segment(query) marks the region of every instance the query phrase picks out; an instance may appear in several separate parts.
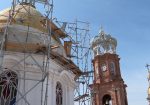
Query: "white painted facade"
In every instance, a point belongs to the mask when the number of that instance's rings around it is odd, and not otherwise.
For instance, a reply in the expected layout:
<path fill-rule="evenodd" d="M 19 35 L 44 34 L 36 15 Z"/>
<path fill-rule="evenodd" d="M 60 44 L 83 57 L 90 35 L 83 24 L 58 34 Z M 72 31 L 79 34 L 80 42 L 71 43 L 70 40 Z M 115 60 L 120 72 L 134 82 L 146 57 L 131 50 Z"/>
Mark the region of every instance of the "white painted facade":
<path fill-rule="evenodd" d="M 42 93 L 41 91 L 42 87 L 42 82 L 37 83 L 39 82 L 37 81 L 42 79 L 42 73 L 40 69 L 35 64 L 31 59 L 26 59 L 26 62 L 21 62 L 20 63 L 21 59 L 25 59 L 21 56 L 24 55 L 21 53 L 7 52 L 5 56 L 4 55 L 4 60 L 3 67 L 7 68 L 7 69 L 15 71 L 18 75 L 18 89 L 16 102 L 18 100 L 17 104 L 15 105 L 26 105 L 25 103 L 25 99 L 31 105 L 41 105 L 41 101 Z M 50 66 L 48 72 L 49 72 L 48 89 L 48 105 L 56 105 L 56 83 L 59 82 L 61 83 L 63 91 L 63 105 L 73 105 L 73 100 L 74 90 L 76 86 L 75 84 L 74 77 L 75 75 L 67 70 L 63 69 L 60 65 L 55 62 L 51 60 L 50 62 Z M 39 61 L 38 64 L 42 64 L 42 62 L 41 62 L 43 57 L 40 55 L 31 55 L 37 60 L 35 61 Z M 22 95 L 23 95 L 26 94 L 25 98 L 22 98 L 21 94 Z M 25 73 L 23 67 L 24 67 L 24 63 L 26 68 L 25 70 Z M 44 94 L 46 90 L 45 90 L 46 88 L 44 88 L 43 92 Z M 25 92 L 27 92 L 30 90 L 30 89 L 32 90 L 28 93 Z M 46 83 L 44 83 L 45 87 L 46 87 Z M 44 95 L 43 93 L 43 97 L 44 99 Z M 25 78 L 24 75 L 24 73 L 25 74 Z M 39 85 L 35 86 L 37 84 Z"/>
<path fill-rule="evenodd" d="M 74 78 L 75 78 L 75 74 L 58 63 L 51 59 L 50 59 L 48 71 L 48 85 L 45 79 L 45 83 L 41 82 L 42 76 L 46 75 L 41 71 L 40 67 L 43 67 L 43 64 L 46 58 L 46 56 L 41 54 L 34 54 L 18 52 L 10 51 L 5 51 L 4 54 L 2 68 L 3 66 L 3 70 L 0 73 L 1 73 L 5 70 L 11 70 L 17 73 L 18 77 L 18 84 L 17 89 L 16 104 L 14 105 L 42 105 L 40 104 L 45 102 L 44 101 L 45 97 L 47 97 L 47 105 L 56 105 L 56 86 L 57 82 L 60 82 L 62 86 L 63 94 L 63 105 L 73 105 L 74 103 L 74 91 L 76 87 L 76 84 Z M 8 42 L 16 42 L 21 41 L 19 43 L 23 44 L 25 43 L 25 39 L 27 32 L 27 26 L 15 25 L 10 25 L 8 28 L 8 39 L 7 37 Z M 41 32 L 36 29 L 30 27 L 28 43 L 32 43 L 36 44 L 37 43 L 43 45 L 47 45 L 47 35 L 45 35 Z M 56 52 L 66 58 L 67 58 L 64 49 L 62 45 L 52 38 L 51 42 L 53 43 L 51 44 L 57 45 L 60 47 L 55 49 L 52 51 Z M 0 25 L 1 27 L 6 28 L 6 25 Z M 47 92 L 47 96 L 45 96 L 45 92 Z M 46 88 L 47 84 L 48 86 L 47 91 Z M 43 89 L 42 87 L 43 84 Z"/>

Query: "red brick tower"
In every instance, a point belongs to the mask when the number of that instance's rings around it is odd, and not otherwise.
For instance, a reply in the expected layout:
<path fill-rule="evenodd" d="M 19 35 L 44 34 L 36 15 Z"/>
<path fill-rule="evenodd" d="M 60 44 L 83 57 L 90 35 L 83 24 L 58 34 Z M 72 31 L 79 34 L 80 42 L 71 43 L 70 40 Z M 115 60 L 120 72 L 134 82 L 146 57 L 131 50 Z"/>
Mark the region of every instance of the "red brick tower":
<path fill-rule="evenodd" d="M 99 36 L 96 36 L 92 42 L 91 45 L 92 50 L 93 48 L 94 56 L 93 62 L 94 70 L 94 81 L 92 85 L 90 85 L 93 99 L 93 105 L 128 105 L 127 98 L 126 90 L 126 86 L 121 76 L 119 61 L 120 59 L 116 53 L 116 49 L 117 43 L 116 39 L 104 33 L 104 31 L 101 31 Z"/>

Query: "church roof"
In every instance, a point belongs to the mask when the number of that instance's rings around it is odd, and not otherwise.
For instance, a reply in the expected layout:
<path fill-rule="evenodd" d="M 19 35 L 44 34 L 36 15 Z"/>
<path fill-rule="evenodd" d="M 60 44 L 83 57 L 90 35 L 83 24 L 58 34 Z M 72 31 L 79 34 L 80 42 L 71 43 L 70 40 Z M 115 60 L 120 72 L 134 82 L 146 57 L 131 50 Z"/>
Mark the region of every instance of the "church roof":
<path fill-rule="evenodd" d="M 13 15 L 11 24 L 16 24 L 20 25 L 29 26 L 33 28 L 37 29 L 43 32 L 47 32 L 46 23 L 46 19 L 37 9 L 32 6 L 28 5 L 23 5 L 19 4 L 21 5 L 17 5 L 14 10 L 14 14 Z M 66 34 L 62 31 L 52 22 L 50 22 L 50 20 L 48 21 L 49 25 L 51 25 L 52 30 L 55 35 L 54 37 L 57 37 L 55 36 L 62 38 L 66 37 Z M 12 9 L 10 8 L 8 8 L 2 11 L 0 11 L 0 22 L 1 24 L 5 24 L 7 23 L 10 12 Z"/>
<path fill-rule="evenodd" d="M 52 59 L 57 62 L 61 65 L 66 68 L 72 72 L 76 75 L 75 79 L 79 78 L 78 77 L 82 75 L 82 72 L 79 68 L 79 67 L 74 64 L 73 61 L 70 60 L 65 58 L 66 57 L 64 57 L 60 55 L 55 52 L 55 54 L 52 50 L 51 55 L 51 59 Z"/>
<path fill-rule="evenodd" d="M 91 48 L 94 50 L 99 51 L 97 52 L 103 54 L 106 53 L 116 53 L 117 41 L 116 39 L 109 34 L 107 34 L 101 29 L 98 36 L 95 36 L 91 41 Z"/>
<path fill-rule="evenodd" d="M 16 6 L 12 16 L 13 16 L 9 27 L 8 25 L 9 33 L 7 34 L 11 34 L 13 35 L 9 35 L 7 43 L 5 43 L 5 49 L 6 51 L 23 52 L 28 52 L 37 53 L 43 50 L 44 52 L 46 47 L 41 41 L 44 41 L 34 35 L 37 33 L 30 33 L 28 42 L 26 44 L 25 41 L 25 32 L 22 32 L 21 28 L 22 27 L 18 28 L 18 26 L 24 26 L 24 30 L 26 30 L 25 27 L 29 27 L 28 26 L 34 29 L 38 30 L 44 33 L 47 33 L 46 22 L 46 18 L 38 11 L 33 6 L 26 4 L 21 4 Z M 51 59 L 55 60 L 58 63 L 74 73 L 76 75 L 75 79 L 79 77 L 81 74 L 82 73 L 80 69 L 69 59 L 65 58 L 65 56 L 64 55 L 59 53 L 59 51 L 51 51 Z M 48 22 L 50 26 L 51 24 L 52 34 L 52 38 L 51 40 L 54 45 L 58 45 L 60 47 L 57 49 L 61 49 L 63 52 L 63 45 L 58 44 L 59 42 L 59 38 L 63 38 L 66 37 L 66 34 L 52 22 L 49 19 Z M 4 26 L 6 27 L 11 9 L 12 8 L 8 8 L 0 12 L 0 25 L 2 29 L 0 31 L 4 32 L 3 27 Z M 16 41 L 15 39 L 16 35 L 19 35 L 20 41 L 24 43 L 23 45 Z M 58 42 L 56 42 L 52 39 L 54 39 Z M 32 29 L 30 30 L 34 31 Z M 12 32 L 16 31 L 15 32 L 15 33 Z M 17 26 L 14 25 L 19 25 Z"/>
<path fill-rule="evenodd" d="M 15 51 L 20 52 L 24 51 L 24 48 L 21 46 L 25 45 L 27 51 L 24 52 L 36 52 L 36 50 L 40 48 L 45 47 L 46 44 L 44 43 L 48 43 L 48 39 L 47 41 L 48 35 L 48 31 L 46 23 L 49 22 L 47 23 L 51 26 L 52 32 L 52 36 L 51 40 L 52 46 L 59 46 L 58 50 L 59 49 L 61 50 L 65 49 L 64 48 L 60 41 L 60 38 L 62 38 L 66 37 L 66 34 L 52 22 L 50 20 L 46 21 L 48 20 L 35 8 L 29 4 L 20 4 L 14 7 L 15 9 L 8 8 L 2 11 L 0 11 L 0 32 L 4 33 L 8 23 L 8 34 L 10 34 L 7 39 L 8 39 L 7 43 L 5 43 L 6 45 L 6 50 L 11 51 Z M 28 41 L 26 44 L 25 41 L 26 34 L 28 37 Z M 31 35 L 27 35 L 28 32 Z M 19 44 L 18 41 L 18 37 L 19 39 Z M 41 39 L 44 38 L 46 39 Z M 10 24 L 9 22 L 10 20 Z M 29 29 L 28 27 L 29 25 Z M 17 40 L 16 38 L 17 36 Z M 65 51 L 61 51 L 63 52 Z M 10 15 L 11 14 L 13 15 Z M 13 17 L 10 17 L 11 16 Z M 12 19 L 9 19 L 10 18 Z M 23 44 L 20 44 L 21 43 Z"/>

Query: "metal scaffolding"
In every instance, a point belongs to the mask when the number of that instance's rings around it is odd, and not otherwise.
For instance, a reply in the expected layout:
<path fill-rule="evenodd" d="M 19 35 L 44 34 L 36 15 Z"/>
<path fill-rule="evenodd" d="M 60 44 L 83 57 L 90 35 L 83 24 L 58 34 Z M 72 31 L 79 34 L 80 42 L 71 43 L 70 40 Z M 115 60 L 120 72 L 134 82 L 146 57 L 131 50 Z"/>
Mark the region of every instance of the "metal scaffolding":
<path fill-rule="evenodd" d="M 89 25 L 91 25 L 87 22 L 77 20 L 77 19 L 73 22 L 64 22 L 58 21 L 56 18 L 56 23 L 61 26 L 65 26 L 65 28 L 64 27 L 61 29 L 64 29 L 68 37 L 64 39 L 63 38 L 63 42 L 65 41 L 72 42 L 71 53 L 67 56 L 71 58 L 80 69 L 82 72 L 82 74 L 76 81 L 78 85 L 78 86 L 75 91 L 74 96 L 74 101 L 75 105 L 91 105 L 91 95 L 90 91 L 89 86 L 93 81 L 93 71 L 91 50 L 89 46 L 91 37 L 89 31 L 90 31 L 89 28 L 90 28 Z"/>
<path fill-rule="evenodd" d="M 22 44 L 20 39 L 14 33 L 13 37 L 20 45 L 23 49 L 24 51 L 25 52 L 21 54 L 21 60 L 19 61 L 11 67 L 11 70 L 16 71 L 22 72 L 23 76 L 17 78 L 22 80 L 24 89 L 23 93 L 18 90 L 17 89 L 17 93 L 19 93 L 20 98 L 16 100 L 16 105 L 20 100 L 24 100 L 24 101 L 27 105 L 31 105 L 26 98 L 26 96 L 40 84 L 42 85 L 41 90 L 41 105 L 48 105 L 47 103 L 48 91 L 48 78 L 49 76 L 48 69 L 50 65 L 51 51 L 52 47 L 51 42 L 52 29 L 50 24 L 49 23 L 55 22 L 66 35 L 67 37 L 63 39 L 62 38 L 62 43 L 65 44 L 64 42 L 71 42 L 71 52 L 66 56 L 72 60 L 73 60 L 78 67 L 82 70 L 82 75 L 75 81 L 79 84 L 75 91 L 74 98 L 75 104 L 82 105 L 91 105 L 91 95 L 90 91 L 89 86 L 93 81 L 93 74 L 92 57 L 91 52 L 89 46 L 90 40 L 91 38 L 89 32 L 89 23 L 87 22 L 80 21 L 76 20 L 73 22 L 63 22 L 56 20 L 52 18 L 53 12 L 53 0 L 13 0 L 11 8 L 9 14 L 6 27 L 5 27 L 0 43 L 0 60 L 3 61 L 4 56 L 8 54 L 8 53 L 14 55 L 14 53 L 10 53 L 9 51 L 6 51 L 5 45 L 8 40 L 7 39 L 9 36 L 8 30 L 11 30 L 11 27 L 14 15 L 17 12 L 15 8 L 19 3 L 27 12 L 29 17 L 31 15 L 30 13 L 30 9 L 28 10 L 24 7 L 24 3 L 28 3 L 32 4 L 29 6 L 34 6 L 38 3 L 43 6 L 44 10 L 45 8 L 44 18 L 43 18 L 46 24 L 45 24 L 48 31 L 47 32 L 47 39 L 48 45 L 44 45 L 47 47 L 39 50 L 43 53 L 40 55 L 43 59 L 43 63 L 41 66 L 38 62 L 39 59 L 36 59 L 35 54 L 37 52 L 26 52 L 28 49 L 28 42 L 30 34 L 35 34 L 35 33 L 42 37 L 43 33 L 37 32 L 30 30 L 30 24 L 27 25 L 27 30 L 20 29 L 20 31 L 22 31 L 26 34 L 26 38 L 24 44 Z M 36 66 L 38 67 L 39 71 L 31 71 L 26 69 L 27 61 L 33 61 Z M 33 73 L 34 73 L 41 76 L 41 79 L 31 78 L 33 77 L 27 77 L 28 72 Z M 25 83 L 29 81 L 34 81 L 35 83 L 30 89 L 26 90 L 25 87 L 26 89 Z M 22 64 L 20 63 L 24 64 L 24 68 L 23 66 L 22 69 L 18 69 L 14 68 L 19 64 Z M 1 69 L 0 70 L 2 71 L 9 68 L 5 68 L 2 66 L 2 62 L 0 62 Z M 21 22 L 25 21 L 22 19 L 17 20 Z M 44 53 L 41 51 L 44 50 Z"/>
<path fill-rule="evenodd" d="M 24 6 L 24 3 L 27 3 L 32 4 L 28 6 L 35 6 L 37 2 L 38 3 L 42 4 L 44 9 L 46 10 L 44 19 L 46 20 L 46 27 L 48 31 L 47 34 L 48 45 L 44 45 L 48 48 L 45 48 L 45 53 L 43 53 L 40 55 L 43 59 L 43 63 L 41 66 L 38 62 L 38 59 L 36 59 L 36 52 L 30 51 L 29 53 L 28 50 L 28 40 L 31 40 L 27 38 L 30 36 L 31 38 L 30 34 L 34 34 L 36 32 L 31 31 L 30 28 L 30 24 L 27 24 L 27 30 L 17 30 L 20 31 L 24 31 L 26 37 L 24 42 L 23 43 L 25 44 L 22 44 L 22 40 L 20 40 L 18 36 L 13 33 L 11 34 L 14 34 L 13 37 L 18 44 L 20 44 L 20 47 L 23 49 L 24 53 L 20 53 L 20 56 L 21 60 L 14 64 L 10 67 L 12 71 L 17 71 L 22 72 L 20 73 L 24 75 L 22 76 L 18 76 L 18 79 L 22 81 L 23 87 L 23 92 L 17 89 L 17 87 L 13 85 L 19 95 L 19 97 L 13 105 L 18 105 L 18 102 L 23 100 L 26 105 L 31 105 L 29 101 L 26 98 L 26 96 L 38 86 L 41 85 L 41 105 L 47 105 L 48 89 L 48 79 L 49 75 L 48 70 L 50 62 L 51 40 L 51 26 L 48 22 L 52 22 L 53 2 L 53 0 L 13 0 L 12 3 L 11 10 L 10 8 L 9 14 L 7 17 L 7 23 L 5 27 L 3 32 L 0 33 L 3 34 L 0 41 L 0 57 L 1 63 L 0 68 L 1 66 L 1 72 L 5 70 L 9 70 L 9 68 L 7 68 L 3 67 L 3 62 L 4 56 L 8 54 L 10 55 L 14 55 L 14 53 L 9 51 L 7 51 L 6 44 L 8 42 L 9 32 L 11 29 L 12 22 L 14 21 L 13 19 L 14 15 L 19 11 L 16 11 L 16 7 L 18 4 L 28 13 L 28 17 L 29 16 L 34 14 L 30 14 L 30 9 L 26 9 Z M 29 61 L 33 61 L 39 71 L 33 71 L 27 70 L 27 62 Z M 41 79 L 33 78 L 31 77 L 27 77 L 28 72 L 29 73 L 33 73 L 41 76 Z M 26 89 L 26 85 L 25 84 L 29 81 L 34 81 L 31 88 L 30 89 Z M 22 69 L 16 69 L 16 66 L 20 64 L 24 64 L 23 65 Z M 38 32 L 35 34 L 37 34 L 42 37 L 42 35 L 43 33 Z M 18 21 L 23 22 L 24 20 L 20 18 Z M 44 90 L 46 91 L 43 91 Z"/>

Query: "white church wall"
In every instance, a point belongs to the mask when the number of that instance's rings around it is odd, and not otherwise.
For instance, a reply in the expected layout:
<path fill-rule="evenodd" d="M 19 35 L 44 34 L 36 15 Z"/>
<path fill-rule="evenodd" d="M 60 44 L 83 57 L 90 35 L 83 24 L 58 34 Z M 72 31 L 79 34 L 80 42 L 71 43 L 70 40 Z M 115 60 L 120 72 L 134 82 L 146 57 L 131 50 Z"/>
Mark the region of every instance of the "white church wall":
<path fill-rule="evenodd" d="M 42 105 L 40 104 L 41 102 L 41 83 L 42 82 L 37 81 L 42 79 L 41 73 L 37 72 L 38 73 L 32 72 L 31 71 L 34 71 L 38 69 L 34 67 L 30 67 L 28 68 L 27 66 L 26 71 L 22 71 L 23 66 L 21 62 L 18 61 L 20 61 L 19 57 L 10 55 L 5 55 L 4 60 L 3 66 L 8 69 L 5 70 L 11 70 L 17 72 L 18 76 L 18 85 L 17 89 L 18 87 L 17 97 L 16 102 L 17 100 L 17 105 L 27 105 L 24 103 L 30 103 L 32 105 Z M 29 71 L 31 72 L 26 72 L 28 71 L 31 70 Z M 37 86 L 34 85 L 38 84 Z M 39 82 L 39 84 L 37 83 Z M 25 94 L 25 98 L 24 96 Z M 17 66 L 14 66 L 15 65 Z"/>
<path fill-rule="evenodd" d="M 24 103 L 30 103 L 30 105 L 41 105 L 41 101 L 44 101 L 45 94 L 46 88 L 46 80 L 43 85 L 44 86 L 43 91 L 43 100 L 41 100 L 42 95 L 41 91 L 42 87 L 42 82 L 35 86 L 35 85 L 39 82 L 37 81 L 42 79 L 42 72 L 38 66 L 42 66 L 43 64 L 43 56 L 34 54 L 31 56 L 35 58 L 37 62 L 36 62 L 30 58 L 29 58 L 25 60 L 27 62 L 22 61 L 24 58 L 23 54 L 18 52 L 19 53 L 9 52 L 4 53 L 6 54 L 4 58 L 3 66 L 7 68 L 16 72 L 17 72 L 18 76 L 18 87 L 17 97 L 16 101 L 18 101 L 16 105 L 27 105 Z M 48 99 L 47 97 L 48 103 L 50 105 L 56 105 L 56 86 L 57 82 L 60 82 L 62 86 L 63 92 L 63 105 L 73 105 L 74 94 L 75 84 L 74 78 L 75 76 L 73 73 L 68 70 L 67 70 L 62 66 L 52 60 L 50 62 L 50 66 L 48 72 L 49 72 L 48 87 L 48 95 L 47 93 Z M 24 68 L 25 65 L 25 70 Z"/>
<path fill-rule="evenodd" d="M 57 69 L 57 73 L 56 71 L 52 73 L 51 71 L 50 74 L 50 81 L 48 82 L 53 83 L 50 85 L 52 85 L 51 89 L 52 89 L 50 93 L 53 93 L 49 96 L 51 96 L 51 102 L 50 101 L 49 99 L 49 103 L 54 103 L 52 104 L 55 105 L 56 105 L 56 88 L 57 82 L 60 82 L 62 86 L 63 92 L 63 105 L 73 105 L 73 99 L 74 99 L 73 97 L 74 95 L 75 83 L 73 79 L 74 75 L 75 74 L 70 73 L 69 71 L 63 70 L 58 70 L 59 69 L 61 68 L 57 68 Z M 49 70 L 52 71 L 54 70 Z M 73 98 L 72 100 L 71 98 L 72 98 Z"/>

